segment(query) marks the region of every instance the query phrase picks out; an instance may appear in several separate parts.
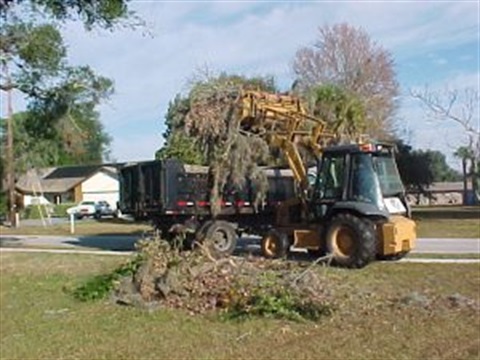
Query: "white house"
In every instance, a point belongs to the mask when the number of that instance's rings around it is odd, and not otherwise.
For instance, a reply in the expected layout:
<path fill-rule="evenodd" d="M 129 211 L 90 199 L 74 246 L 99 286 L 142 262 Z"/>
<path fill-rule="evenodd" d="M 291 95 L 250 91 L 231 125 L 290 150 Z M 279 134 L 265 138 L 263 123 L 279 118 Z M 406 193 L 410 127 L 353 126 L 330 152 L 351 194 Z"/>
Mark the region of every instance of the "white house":
<path fill-rule="evenodd" d="M 44 169 L 32 169 L 18 179 L 16 186 L 17 191 L 22 195 L 23 201 L 23 206 L 35 204 L 45 204 L 78 203 L 84 200 L 91 201 L 98 201 L 103 200 L 108 202 L 113 209 L 117 209 L 117 203 L 119 199 L 119 185 L 117 165 L 108 165 L 101 165 L 72 166 Z"/>

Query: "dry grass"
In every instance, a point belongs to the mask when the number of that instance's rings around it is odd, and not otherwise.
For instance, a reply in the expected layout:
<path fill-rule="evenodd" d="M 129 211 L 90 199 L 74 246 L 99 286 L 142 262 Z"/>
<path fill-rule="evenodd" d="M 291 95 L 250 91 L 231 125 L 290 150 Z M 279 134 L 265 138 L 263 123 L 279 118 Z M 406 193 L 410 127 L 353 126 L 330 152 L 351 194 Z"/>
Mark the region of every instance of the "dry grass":
<path fill-rule="evenodd" d="M 479 303 L 480 271 L 479 265 L 384 264 L 376 263 L 360 271 L 319 268 L 315 271 L 326 271 L 337 298 L 337 309 L 333 315 L 315 323 L 298 323 L 260 319 L 237 322 L 223 322 L 212 316 L 191 317 L 179 311 L 161 310 L 154 312 L 112 305 L 108 302 L 78 303 L 64 290 L 73 287 L 88 276 L 112 269 L 125 259 L 114 257 L 40 254 L 4 254 L 0 255 L 1 302 L 0 345 L 2 359 L 51 358 L 111 359 L 206 358 L 298 358 L 333 359 L 359 358 L 378 359 L 477 359 L 480 354 L 480 324 L 478 310 L 463 306 L 447 306 L 446 297 L 458 293 Z M 420 301 L 404 306 L 397 300 L 412 294 L 420 294 Z M 421 301 L 422 296 L 433 302 L 428 306 Z"/>

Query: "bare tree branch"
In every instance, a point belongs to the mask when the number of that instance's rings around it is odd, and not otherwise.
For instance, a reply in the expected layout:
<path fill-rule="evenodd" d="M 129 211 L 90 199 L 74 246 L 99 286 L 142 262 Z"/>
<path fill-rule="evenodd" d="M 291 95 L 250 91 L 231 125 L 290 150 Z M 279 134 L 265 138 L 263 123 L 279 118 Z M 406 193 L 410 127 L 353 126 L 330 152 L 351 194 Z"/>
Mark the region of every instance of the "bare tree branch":
<path fill-rule="evenodd" d="M 480 160 L 480 130 L 479 107 L 479 95 L 478 90 L 471 88 L 465 88 L 461 93 L 456 89 L 447 89 L 442 93 L 432 91 L 427 87 L 422 91 L 414 90 L 410 90 L 411 96 L 420 101 L 427 111 L 427 115 L 440 121 L 448 121 L 456 124 L 463 128 L 467 139 L 467 143 L 456 150 L 455 156 L 462 158 L 462 165 L 464 176 L 464 199 L 466 199 L 467 185 L 467 177 L 472 176 L 472 189 L 480 199 L 478 191 L 480 175 L 478 167 Z M 470 170 L 467 172 L 467 161 L 470 162 Z"/>
<path fill-rule="evenodd" d="M 446 90 L 442 95 L 432 91 L 427 87 L 422 91 L 414 90 L 410 90 L 411 96 L 420 101 L 427 110 L 429 116 L 441 120 L 450 120 L 462 126 L 465 132 L 473 136 L 480 136 L 480 126 L 478 116 L 475 112 L 478 111 L 479 95 L 477 90 L 470 88 L 465 89 L 462 97 L 459 97 L 458 90 Z M 474 119 L 477 115 L 476 127 L 475 128 Z"/>

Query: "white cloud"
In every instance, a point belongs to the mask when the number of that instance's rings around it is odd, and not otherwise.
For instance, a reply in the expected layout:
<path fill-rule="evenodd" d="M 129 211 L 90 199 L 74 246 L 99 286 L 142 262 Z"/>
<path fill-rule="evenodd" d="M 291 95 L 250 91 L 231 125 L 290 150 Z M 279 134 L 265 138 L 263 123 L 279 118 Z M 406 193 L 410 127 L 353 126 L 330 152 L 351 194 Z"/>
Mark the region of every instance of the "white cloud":
<path fill-rule="evenodd" d="M 91 64 L 98 72 L 115 80 L 116 92 L 109 105 L 102 106 L 102 119 L 107 129 L 114 137 L 113 155 L 120 160 L 150 156 L 160 145 L 161 120 L 169 102 L 177 92 L 186 90 L 187 82 L 196 68 L 207 65 L 213 69 L 244 73 L 248 75 L 269 74 L 277 76 L 284 87 L 292 81 L 289 66 L 297 48 L 313 43 L 318 25 L 343 21 L 363 27 L 381 44 L 393 51 L 401 72 L 424 75 L 423 60 L 430 53 L 478 40 L 478 3 L 407 2 L 273 3 L 268 4 L 245 2 L 203 3 L 198 4 L 190 2 L 168 3 L 151 1 L 131 3 L 145 20 L 154 36 L 143 36 L 142 32 L 126 30 L 109 33 L 101 32 L 85 33 L 80 25 L 69 25 L 65 30 L 72 62 Z M 478 84 L 478 80 L 466 73 L 446 58 L 436 60 L 444 63 L 445 75 L 453 84 Z M 130 135 L 133 126 L 136 132 Z"/>

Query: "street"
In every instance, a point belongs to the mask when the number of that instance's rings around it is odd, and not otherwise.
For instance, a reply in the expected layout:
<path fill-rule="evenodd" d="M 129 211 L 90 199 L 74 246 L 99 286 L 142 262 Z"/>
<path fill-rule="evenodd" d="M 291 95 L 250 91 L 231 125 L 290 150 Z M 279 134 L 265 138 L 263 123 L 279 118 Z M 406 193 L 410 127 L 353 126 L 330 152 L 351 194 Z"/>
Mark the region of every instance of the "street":
<path fill-rule="evenodd" d="M 137 236 L 102 236 L 98 235 L 86 236 L 34 236 L 12 235 L 0 235 L 0 247 L 31 247 L 77 249 L 82 249 L 80 248 L 114 251 L 131 251 L 135 249 L 134 243 L 140 238 Z M 480 239 L 418 239 L 414 253 L 463 254 L 476 254 L 480 253 Z M 258 250 L 259 246 L 258 238 L 250 237 L 243 237 L 239 244 L 240 249 L 246 251 L 253 251 Z"/>

